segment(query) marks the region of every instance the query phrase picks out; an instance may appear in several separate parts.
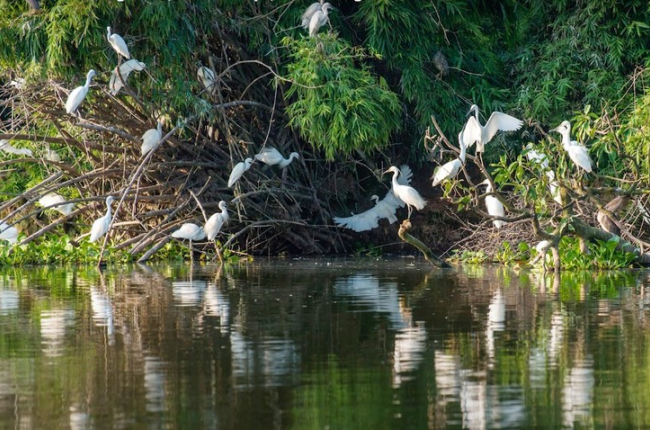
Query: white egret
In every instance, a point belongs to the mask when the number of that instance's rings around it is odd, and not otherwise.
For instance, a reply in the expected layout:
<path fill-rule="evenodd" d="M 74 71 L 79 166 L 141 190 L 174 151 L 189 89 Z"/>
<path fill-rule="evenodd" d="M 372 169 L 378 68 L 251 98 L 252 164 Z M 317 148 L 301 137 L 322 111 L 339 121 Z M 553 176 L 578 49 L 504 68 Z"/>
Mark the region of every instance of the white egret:
<path fill-rule="evenodd" d="M 207 235 L 207 239 L 211 241 L 214 240 L 217 235 L 220 231 L 223 226 L 228 222 L 229 218 L 227 207 L 227 203 L 224 201 L 220 201 L 218 205 L 221 211 L 214 214 L 208 219 L 203 229 Z"/>
<path fill-rule="evenodd" d="M 392 166 L 384 173 L 393 172 L 392 183 L 392 191 L 396 197 L 403 201 L 408 206 L 408 218 L 410 219 L 412 208 L 414 207 L 419 210 L 423 209 L 426 203 L 426 202 L 415 189 L 408 185 L 400 184 L 397 178 L 401 173 L 398 167 Z"/>
<path fill-rule="evenodd" d="M 204 66 L 200 66 L 197 71 L 197 77 L 207 91 L 211 93 L 213 92 L 215 88 L 216 78 L 214 72 L 209 68 Z"/>
<path fill-rule="evenodd" d="M 9 242 L 11 244 L 16 244 L 18 236 L 18 231 L 16 227 L 10 226 L 4 222 L 0 222 L 0 240 L 4 240 Z"/>
<path fill-rule="evenodd" d="M 328 11 L 334 7 L 328 3 L 324 3 L 321 8 L 321 9 L 314 12 L 309 22 L 309 33 L 310 37 L 315 37 L 321 27 L 327 22 L 328 18 Z"/>
<path fill-rule="evenodd" d="M 76 111 L 85 98 L 88 92 L 92 78 L 97 74 L 92 68 L 87 74 L 86 82 L 85 85 L 77 87 L 70 93 L 68 97 L 65 105 L 67 114 L 71 114 Z"/>
<path fill-rule="evenodd" d="M 458 136 L 459 143 L 460 147 L 460 154 L 458 158 L 444 164 L 437 169 L 434 175 L 432 186 L 435 186 L 441 183 L 442 181 L 455 178 L 460 170 L 462 166 L 465 162 L 466 154 L 466 147 L 463 140 L 463 132 L 461 131 Z"/>
<path fill-rule="evenodd" d="M 476 152 L 483 152 L 485 144 L 492 140 L 498 131 L 515 131 L 520 129 L 524 122 L 503 112 L 494 111 L 484 126 L 479 123 L 479 108 L 475 103 L 469 110 L 468 115 L 474 112 L 475 116 L 470 116 L 463 131 L 463 139 L 467 148 L 471 147 L 476 141 L 477 145 Z"/>
<path fill-rule="evenodd" d="M 129 76 L 132 71 L 143 71 L 146 67 L 145 63 L 138 61 L 135 59 L 131 59 L 114 68 L 111 74 L 109 85 L 110 92 L 114 97 L 119 92 L 123 86 L 122 80 L 126 84 Z M 119 78 L 121 74 L 122 79 Z"/>
<path fill-rule="evenodd" d="M 9 86 L 13 86 L 15 88 L 19 90 L 21 90 L 24 88 L 26 81 L 24 78 L 16 78 L 15 80 L 11 80 L 9 84 Z"/>
<path fill-rule="evenodd" d="M 106 200 L 107 211 L 105 215 L 95 220 L 92 226 L 90 234 L 90 242 L 94 242 L 107 233 L 110 225 L 112 217 L 111 210 L 111 205 L 114 200 L 114 196 L 108 196 Z"/>
<path fill-rule="evenodd" d="M 238 163 L 233 169 L 230 175 L 228 182 L 228 187 L 232 187 L 241 177 L 244 173 L 246 171 L 250 168 L 254 160 L 250 158 L 246 158 L 245 161 Z"/>
<path fill-rule="evenodd" d="M 545 173 L 549 180 L 548 188 L 553 198 L 558 204 L 563 205 L 562 200 L 559 188 L 559 185 L 556 180 L 554 171 L 550 170 L 547 155 L 540 153 L 534 149 L 532 143 L 530 143 L 525 147 L 527 150 L 526 155 L 528 159 L 532 162 L 540 164 L 545 171 Z"/>
<path fill-rule="evenodd" d="M 115 33 L 111 34 L 111 27 L 107 27 L 107 39 L 112 47 L 118 54 L 127 59 L 130 59 L 130 56 L 127 44 L 124 40 L 120 35 Z"/>
<path fill-rule="evenodd" d="M 162 124 L 158 120 L 156 129 L 150 129 L 145 132 L 142 136 L 141 154 L 144 156 L 154 148 L 162 138 Z"/>
<path fill-rule="evenodd" d="M 33 157 L 33 153 L 30 149 L 24 148 L 17 148 L 10 144 L 8 140 L 1 139 L 0 142 L 0 151 L 13 154 L 21 155 L 25 155 L 29 157 Z"/>
<path fill-rule="evenodd" d="M 317 11 L 321 11 L 324 5 L 322 1 L 318 2 L 315 2 L 310 5 L 301 16 L 301 25 L 303 29 L 308 30 L 310 22 L 313 16 Z M 325 3 L 330 7 L 332 6 L 328 3 Z"/>
<path fill-rule="evenodd" d="M 365 211 L 358 214 L 354 214 L 349 217 L 334 217 L 333 220 L 338 226 L 345 227 L 357 232 L 367 231 L 378 227 L 378 222 L 380 218 L 375 206 Z M 375 195 L 371 196 L 371 200 L 376 200 L 377 205 L 379 202 L 379 197 Z"/>
<path fill-rule="evenodd" d="M 300 158 L 299 154 L 296 152 L 291 153 L 288 159 L 283 157 L 281 153 L 277 149 L 273 147 L 265 147 L 259 153 L 254 156 L 255 160 L 259 160 L 268 165 L 278 165 L 282 169 L 286 168 L 290 164 L 294 158 L 296 159 Z"/>
<path fill-rule="evenodd" d="M 557 127 L 550 130 L 562 134 L 562 143 L 564 148 L 568 153 L 572 161 L 579 167 L 588 172 L 592 172 L 592 161 L 589 155 L 587 148 L 576 141 L 572 141 L 570 137 L 571 125 L 569 121 L 564 121 Z"/>
<path fill-rule="evenodd" d="M 189 239 L 190 256 L 193 264 L 193 259 L 192 242 L 201 240 L 205 239 L 206 235 L 204 229 L 196 224 L 190 223 L 184 223 L 179 230 L 174 231 L 171 236 L 175 238 L 182 239 Z"/>
<path fill-rule="evenodd" d="M 43 207 L 47 209 L 51 209 L 59 212 L 65 216 L 69 215 L 74 209 L 74 203 L 65 203 L 66 199 L 62 196 L 58 194 L 54 193 L 48 193 L 39 199 L 38 204 Z"/>
<path fill-rule="evenodd" d="M 60 163 L 62 160 L 59 154 L 55 151 L 50 148 L 49 143 L 46 143 L 46 148 L 44 158 L 49 161 Z"/>
<path fill-rule="evenodd" d="M 492 195 L 490 195 L 485 197 L 485 203 L 487 210 L 488 214 L 495 216 L 505 217 L 505 212 L 503 204 L 501 203 L 499 199 Z M 487 185 L 486 193 L 490 193 L 494 191 L 490 183 L 489 178 L 479 184 L 480 185 Z M 501 220 L 493 220 L 494 226 L 498 229 L 502 227 L 506 223 Z"/>
<path fill-rule="evenodd" d="M 390 189 L 383 199 L 379 201 L 379 197 L 375 195 L 371 196 L 371 200 L 375 201 L 375 206 L 363 212 L 345 218 L 337 217 L 332 218 L 337 225 L 351 229 L 358 232 L 370 230 L 378 227 L 378 221 L 384 217 L 391 224 L 397 221 L 396 212 L 399 207 L 404 207 L 405 203 L 394 195 Z M 398 178 L 398 183 L 405 185 L 409 185 L 412 174 L 411 169 L 406 164 L 399 167 L 402 174 Z"/>

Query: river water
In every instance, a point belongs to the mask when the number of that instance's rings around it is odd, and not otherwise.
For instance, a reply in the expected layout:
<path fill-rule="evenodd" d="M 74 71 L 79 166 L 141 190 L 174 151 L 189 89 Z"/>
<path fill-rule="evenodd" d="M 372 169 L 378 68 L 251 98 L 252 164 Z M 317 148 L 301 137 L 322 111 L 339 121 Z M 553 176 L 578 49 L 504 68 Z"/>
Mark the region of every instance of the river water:
<path fill-rule="evenodd" d="M 216 266 L 163 265 L 111 267 L 102 271 L 92 268 L 46 268 L 4 269 L 0 274 L 0 429 L 172 429 L 332 429 L 641 428 L 650 424 L 650 271 L 566 274 L 559 279 L 537 273 L 476 266 L 439 270 L 413 259 L 387 260 L 291 259 L 255 262 L 218 271 Z"/>

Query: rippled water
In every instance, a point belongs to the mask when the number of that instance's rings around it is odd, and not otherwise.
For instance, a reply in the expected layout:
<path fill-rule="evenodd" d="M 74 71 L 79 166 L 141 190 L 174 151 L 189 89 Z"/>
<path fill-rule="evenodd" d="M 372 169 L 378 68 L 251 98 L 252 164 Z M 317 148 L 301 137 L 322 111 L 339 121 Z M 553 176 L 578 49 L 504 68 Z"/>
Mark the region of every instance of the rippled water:
<path fill-rule="evenodd" d="M 127 266 L 98 271 L 93 268 L 66 269 L 38 268 L 3 270 L 0 274 L 0 428 L 40 429 L 47 428 L 96 429 L 111 428 L 319 429 L 558 428 L 644 428 L 650 420 L 650 273 L 642 271 L 563 275 L 561 279 L 530 273 L 480 267 L 463 267 L 442 271 L 411 260 L 319 260 L 258 262 L 217 271 L 217 267 L 161 266 Z"/>

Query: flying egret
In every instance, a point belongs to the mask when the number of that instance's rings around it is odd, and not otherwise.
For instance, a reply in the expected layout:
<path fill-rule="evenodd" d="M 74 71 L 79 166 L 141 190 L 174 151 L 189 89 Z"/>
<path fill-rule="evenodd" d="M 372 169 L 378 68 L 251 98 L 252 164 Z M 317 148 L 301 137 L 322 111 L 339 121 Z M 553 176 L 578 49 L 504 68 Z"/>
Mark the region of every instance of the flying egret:
<path fill-rule="evenodd" d="M 238 163 L 233 169 L 230 175 L 228 182 L 228 187 L 231 188 L 241 177 L 244 173 L 246 171 L 250 168 L 254 160 L 250 158 L 246 158 L 245 161 Z"/>
<path fill-rule="evenodd" d="M 291 153 L 288 159 L 284 158 L 280 152 L 276 148 L 272 147 L 266 147 L 254 156 L 255 160 L 259 160 L 268 165 L 278 165 L 280 169 L 284 169 L 291 163 L 294 158 L 296 159 L 300 158 L 299 154 L 296 152 Z"/>
<path fill-rule="evenodd" d="M 97 74 L 92 68 L 87 74 L 86 82 L 85 85 L 76 88 L 70 93 L 68 97 L 65 105 L 67 114 L 71 114 L 76 111 L 86 96 L 88 92 L 92 78 Z"/>
<path fill-rule="evenodd" d="M 18 236 L 18 231 L 16 227 L 10 226 L 4 222 L 0 222 L 0 240 L 4 240 L 9 242 L 11 244 L 16 244 Z"/>
<path fill-rule="evenodd" d="M 208 219 L 203 229 L 207 235 L 207 239 L 211 241 L 214 240 L 217 235 L 220 231 L 223 226 L 228 222 L 229 218 L 227 207 L 227 203 L 224 201 L 220 201 L 218 205 L 221 211 L 214 214 Z"/>
<path fill-rule="evenodd" d="M 376 205 L 369 209 L 358 214 L 353 214 L 352 216 L 343 218 L 341 217 L 334 217 L 333 221 L 339 226 L 347 228 L 357 232 L 367 231 L 378 227 L 378 222 L 380 218 L 378 211 L 376 209 L 380 201 L 378 195 L 372 195 L 371 200 L 376 200 Z"/>
<path fill-rule="evenodd" d="M 460 170 L 465 161 L 466 155 L 466 147 L 463 140 L 463 132 L 461 131 L 458 136 L 459 143 L 460 147 L 460 154 L 458 158 L 444 164 L 437 169 L 434 175 L 432 186 L 435 186 L 445 180 L 455 178 Z"/>
<path fill-rule="evenodd" d="M 315 37 L 321 27 L 327 22 L 328 18 L 328 12 L 330 9 L 334 9 L 332 5 L 328 3 L 324 3 L 320 10 L 316 10 L 311 17 L 309 24 L 309 33 L 310 37 Z"/>
<path fill-rule="evenodd" d="M 555 172 L 550 169 L 547 156 L 541 153 L 534 149 L 532 143 L 530 143 L 524 148 L 527 149 L 526 155 L 528 159 L 532 162 L 540 164 L 545 171 L 545 173 L 549 180 L 548 188 L 553 198 L 558 204 L 563 205 L 562 200 L 559 188 L 559 185 L 555 178 Z"/>
<path fill-rule="evenodd" d="M 345 218 L 339 217 L 334 217 L 333 219 L 337 225 L 351 229 L 358 232 L 369 230 L 378 227 L 378 221 L 383 218 L 387 218 L 389 225 L 397 221 L 396 212 L 398 208 L 405 206 L 405 203 L 394 195 L 392 190 L 389 190 L 383 199 L 379 200 L 379 196 L 374 195 L 370 198 L 376 202 L 375 206 L 363 212 Z M 402 185 L 409 185 L 412 175 L 412 171 L 408 165 L 402 165 L 400 168 L 401 174 L 398 178 L 398 183 Z"/>
<path fill-rule="evenodd" d="M 109 83 L 109 87 L 111 95 L 116 96 L 121 89 L 124 86 L 122 82 L 123 81 L 125 85 L 129 76 L 132 71 L 143 71 L 146 67 L 145 63 L 138 61 L 135 59 L 130 59 L 119 66 L 113 69 Z M 121 74 L 122 79 L 119 78 Z"/>
<path fill-rule="evenodd" d="M 33 157 L 33 153 L 30 149 L 24 148 L 17 148 L 10 144 L 8 140 L 2 139 L 0 142 L 0 151 L 13 154 L 21 155 L 25 155 L 29 157 Z"/>
<path fill-rule="evenodd" d="M 489 215 L 505 217 L 505 212 L 503 204 L 501 203 L 499 199 L 492 195 L 490 195 L 485 197 L 485 204 Z M 489 180 L 489 178 L 479 184 L 480 185 L 487 185 L 486 192 L 487 194 L 493 192 L 493 189 Z M 498 229 L 502 227 L 505 223 L 505 221 L 499 220 L 493 220 L 494 226 Z"/>
<path fill-rule="evenodd" d="M 107 27 L 107 39 L 112 47 L 118 54 L 127 59 L 130 59 L 130 56 L 127 45 L 123 38 L 118 34 L 115 33 L 111 34 L 111 27 Z"/>
<path fill-rule="evenodd" d="M 572 141 L 570 137 L 571 126 L 570 122 L 565 120 L 557 127 L 550 130 L 562 134 L 562 144 L 564 148 L 568 153 L 572 161 L 579 167 L 588 172 L 592 172 L 592 161 L 589 155 L 587 148 L 576 141 Z"/>
<path fill-rule="evenodd" d="M 396 197 L 403 201 L 408 206 L 408 218 L 410 219 L 413 207 L 419 210 L 423 209 L 426 203 L 426 202 L 415 189 L 408 185 L 400 184 L 397 178 L 401 173 L 397 167 L 391 166 L 385 173 L 393 172 L 392 183 L 392 191 Z"/>
<path fill-rule="evenodd" d="M 106 200 L 107 211 L 105 215 L 95 220 L 92 226 L 90 234 L 90 242 L 94 242 L 107 233 L 110 225 L 112 216 L 111 213 L 111 204 L 114 200 L 114 196 L 108 196 Z"/>
<path fill-rule="evenodd" d="M 74 209 L 74 203 L 65 203 L 66 199 L 62 196 L 58 194 L 54 193 L 48 193 L 42 197 L 38 201 L 39 205 L 46 209 L 51 209 L 59 212 L 65 216 L 69 215 Z"/>
<path fill-rule="evenodd" d="M 209 68 L 204 66 L 200 66 L 197 71 L 197 77 L 204 87 L 209 93 L 213 92 L 215 88 L 216 78 L 214 72 Z"/>
<path fill-rule="evenodd" d="M 162 124 L 158 120 L 156 129 L 150 129 L 145 132 L 142 136 L 141 154 L 144 156 L 154 148 L 162 138 Z"/>
<path fill-rule="evenodd" d="M 494 111 L 484 126 L 479 123 L 479 107 L 475 104 L 470 107 L 468 115 L 474 112 L 475 116 L 470 116 L 463 131 L 463 139 L 466 147 L 470 148 L 476 141 L 477 145 L 476 152 L 483 152 L 485 144 L 492 140 L 498 131 L 515 131 L 520 129 L 524 122 L 502 112 Z"/>

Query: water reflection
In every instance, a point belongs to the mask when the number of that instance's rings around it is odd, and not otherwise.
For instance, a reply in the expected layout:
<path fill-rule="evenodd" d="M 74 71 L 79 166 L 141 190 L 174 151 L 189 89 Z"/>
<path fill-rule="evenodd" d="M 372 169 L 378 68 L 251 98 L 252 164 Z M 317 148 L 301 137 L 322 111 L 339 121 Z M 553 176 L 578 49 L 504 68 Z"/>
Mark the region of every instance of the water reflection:
<path fill-rule="evenodd" d="M 432 271 L 426 266 L 399 261 L 329 262 L 291 260 L 224 268 L 222 273 L 212 266 L 143 266 L 134 268 L 13 271 L 0 286 L 0 421 L 7 428 L 198 428 L 237 429 L 370 428 L 374 429 L 642 427 L 650 420 L 650 402 L 646 402 L 650 382 L 649 277 L 643 272 L 600 274 L 567 274 L 559 278 L 526 272 L 495 271 L 488 267 Z"/>

